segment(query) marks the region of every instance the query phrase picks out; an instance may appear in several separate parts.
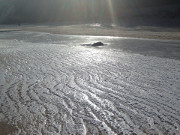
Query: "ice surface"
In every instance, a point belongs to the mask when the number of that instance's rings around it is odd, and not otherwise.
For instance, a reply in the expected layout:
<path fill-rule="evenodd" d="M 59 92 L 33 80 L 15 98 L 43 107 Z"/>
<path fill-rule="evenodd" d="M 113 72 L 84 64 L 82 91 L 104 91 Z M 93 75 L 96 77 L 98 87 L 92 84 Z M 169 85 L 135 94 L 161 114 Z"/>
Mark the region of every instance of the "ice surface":
<path fill-rule="evenodd" d="M 44 33 L 20 32 L 0 33 L 0 115 L 18 130 L 14 133 L 18 135 L 24 134 L 51 135 L 86 134 L 91 135 L 107 134 L 111 135 L 116 134 L 140 135 L 151 134 L 157 134 L 161 135 L 168 134 L 180 135 L 180 60 L 164 58 L 153 56 L 146 56 L 134 53 L 126 52 L 119 47 L 115 47 L 119 43 L 122 47 L 124 42 L 131 39 L 125 39 L 109 37 L 77 36 L 63 36 Z M 97 48 L 82 46 L 83 43 L 92 43 L 100 40 L 108 45 L 103 48 Z M 142 41 L 136 40 L 135 44 L 153 42 L 159 44 L 163 42 L 144 40 Z M 171 41 L 166 41 L 165 44 L 171 44 Z"/>

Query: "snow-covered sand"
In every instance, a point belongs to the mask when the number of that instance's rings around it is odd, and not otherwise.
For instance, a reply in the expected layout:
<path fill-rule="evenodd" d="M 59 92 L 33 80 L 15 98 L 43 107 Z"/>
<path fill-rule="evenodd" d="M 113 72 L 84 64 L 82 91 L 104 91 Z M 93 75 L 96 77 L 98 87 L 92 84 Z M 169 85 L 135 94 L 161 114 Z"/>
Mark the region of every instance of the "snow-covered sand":
<path fill-rule="evenodd" d="M 121 44 L 139 44 L 152 42 L 152 44 L 163 44 L 159 41 L 128 39 L 111 37 L 77 36 L 66 36 L 43 33 L 25 32 L 9 32 L 5 33 L 0 33 L 0 122 L 6 122 L 16 129 L 15 134 L 36 134 L 51 135 L 86 134 L 91 135 L 107 134 L 111 135 L 116 134 L 138 135 L 155 134 L 162 135 L 166 134 L 171 135 L 171 134 L 180 135 L 180 61 L 178 60 L 148 55 L 149 56 L 126 51 L 121 49 Z M 107 45 L 100 47 L 83 46 L 82 44 L 92 43 L 97 41 L 101 41 Z M 168 41 L 163 41 L 164 44 L 179 44 L 178 42 Z M 125 43 L 126 39 L 132 42 Z"/>

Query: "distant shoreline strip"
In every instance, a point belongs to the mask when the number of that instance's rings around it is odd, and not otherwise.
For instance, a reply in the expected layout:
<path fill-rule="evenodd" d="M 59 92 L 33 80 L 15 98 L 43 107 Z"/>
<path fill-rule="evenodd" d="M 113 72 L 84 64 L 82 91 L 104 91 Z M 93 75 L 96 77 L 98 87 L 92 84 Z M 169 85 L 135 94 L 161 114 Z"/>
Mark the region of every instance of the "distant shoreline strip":
<path fill-rule="evenodd" d="M 8 32 L 17 31 L 21 31 L 21 29 L 0 29 L 0 32 Z"/>

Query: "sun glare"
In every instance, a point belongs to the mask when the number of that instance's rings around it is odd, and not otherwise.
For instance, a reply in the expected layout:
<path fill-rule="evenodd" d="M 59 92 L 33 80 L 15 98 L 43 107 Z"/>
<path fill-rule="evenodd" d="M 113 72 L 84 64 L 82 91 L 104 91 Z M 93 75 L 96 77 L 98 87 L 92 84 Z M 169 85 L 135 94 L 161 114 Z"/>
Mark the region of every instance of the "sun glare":
<path fill-rule="evenodd" d="M 84 20 L 88 21 L 93 20 L 94 22 L 95 23 L 104 22 L 108 20 L 111 21 L 112 24 L 116 24 L 116 17 L 113 4 L 113 0 L 99 1 L 98 2 L 94 0 L 90 1 L 86 0 L 74 0 L 69 1 L 65 1 L 63 6 L 60 5 L 59 10 L 57 13 L 57 18 L 59 17 L 71 20 L 75 21 Z M 59 13 L 63 13 L 66 15 L 62 16 L 59 16 L 58 12 Z"/>

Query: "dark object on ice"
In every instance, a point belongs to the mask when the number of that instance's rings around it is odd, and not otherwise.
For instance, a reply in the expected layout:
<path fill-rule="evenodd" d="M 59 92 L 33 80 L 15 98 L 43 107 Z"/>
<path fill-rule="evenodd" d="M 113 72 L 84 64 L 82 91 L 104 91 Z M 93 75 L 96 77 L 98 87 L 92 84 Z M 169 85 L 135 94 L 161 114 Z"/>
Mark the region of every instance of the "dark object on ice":
<path fill-rule="evenodd" d="M 105 45 L 101 42 L 95 42 L 97 43 L 93 43 L 92 46 L 103 46 Z"/>
<path fill-rule="evenodd" d="M 92 46 L 95 47 L 102 46 L 106 45 L 101 42 L 94 42 L 96 43 L 84 44 L 81 45 L 85 46 Z"/>

